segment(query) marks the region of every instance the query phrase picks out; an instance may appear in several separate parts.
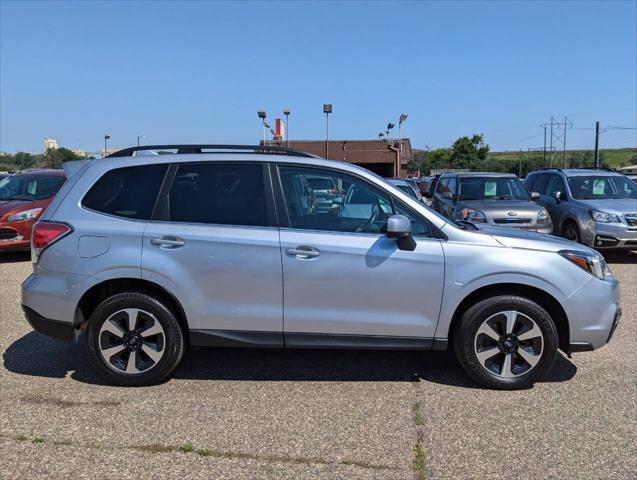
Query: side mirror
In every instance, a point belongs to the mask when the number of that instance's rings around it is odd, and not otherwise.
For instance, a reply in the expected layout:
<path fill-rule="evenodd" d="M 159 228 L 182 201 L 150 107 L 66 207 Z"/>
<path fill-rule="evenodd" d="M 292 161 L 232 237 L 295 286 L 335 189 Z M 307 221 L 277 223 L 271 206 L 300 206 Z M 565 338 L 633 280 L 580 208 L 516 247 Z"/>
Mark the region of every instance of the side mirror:
<path fill-rule="evenodd" d="M 453 194 L 451 192 L 447 191 L 446 191 L 442 193 L 442 197 L 445 199 L 453 200 Z"/>
<path fill-rule="evenodd" d="M 540 198 L 540 194 L 537 192 L 531 192 L 531 198 L 532 200 L 536 200 Z"/>
<path fill-rule="evenodd" d="M 553 193 L 553 196 L 559 204 L 560 201 L 562 201 L 566 199 L 564 192 L 558 191 Z"/>
<path fill-rule="evenodd" d="M 403 215 L 397 214 L 389 216 L 387 223 L 387 236 L 391 238 L 396 238 L 398 241 L 398 247 L 400 250 L 413 251 L 416 247 L 416 243 L 411 234 L 411 221 Z"/>

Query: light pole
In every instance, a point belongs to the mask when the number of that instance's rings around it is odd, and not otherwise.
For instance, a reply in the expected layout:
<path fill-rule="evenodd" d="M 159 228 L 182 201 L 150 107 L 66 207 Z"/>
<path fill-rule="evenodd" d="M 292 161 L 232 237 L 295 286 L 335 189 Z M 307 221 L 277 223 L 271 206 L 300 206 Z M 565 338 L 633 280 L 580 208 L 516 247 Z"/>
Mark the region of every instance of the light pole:
<path fill-rule="evenodd" d="M 323 111 L 326 115 L 326 130 L 325 151 L 325 157 L 327 160 L 329 153 L 329 148 L 328 144 L 329 140 L 329 114 L 332 113 L 332 104 L 324 104 L 323 107 Z"/>
<path fill-rule="evenodd" d="M 285 139 L 286 147 L 289 147 L 289 118 L 290 112 L 289 108 L 283 109 L 283 113 L 286 119 L 285 124 Z"/>
<path fill-rule="evenodd" d="M 396 126 L 392 123 L 388 123 L 387 126 L 386 133 L 387 139 L 389 142 L 390 134 L 390 130 L 394 128 Z"/>
<path fill-rule="evenodd" d="M 266 116 L 266 112 L 264 111 L 258 111 L 258 118 L 261 119 L 263 130 L 263 142 L 264 146 L 266 142 L 266 121 L 265 123 Z"/>
<path fill-rule="evenodd" d="M 104 153 L 103 157 L 106 157 L 107 155 L 107 142 L 111 137 L 110 135 L 106 134 L 104 136 Z"/>
<path fill-rule="evenodd" d="M 406 120 L 409 116 L 406 114 L 401 114 L 399 118 L 399 126 L 398 135 L 400 144 L 401 154 L 403 153 L 403 145 L 401 129 L 402 129 L 402 125 Z"/>
<path fill-rule="evenodd" d="M 141 138 L 145 138 L 145 135 L 138 135 L 137 138 L 137 147 L 140 147 L 140 140 Z"/>

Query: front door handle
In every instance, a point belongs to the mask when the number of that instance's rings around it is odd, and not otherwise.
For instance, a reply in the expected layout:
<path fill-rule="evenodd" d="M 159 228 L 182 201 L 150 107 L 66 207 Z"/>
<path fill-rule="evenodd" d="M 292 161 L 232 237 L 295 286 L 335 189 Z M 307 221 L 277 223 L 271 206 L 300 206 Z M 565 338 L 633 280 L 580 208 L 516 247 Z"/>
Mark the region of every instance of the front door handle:
<path fill-rule="evenodd" d="M 159 238 L 153 238 L 150 240 L 150 244 L 164 248 L 176 248 L 184 246 L 185 244 L 184 240 L 178 237 L 172 236 L 163 236 Z"/>
<path fill-rule="evenodd" d="M 314 247 L 304 246 L 299 246 L 296 248 L 289 248 L 285 250 L 286 255 L 290 256 L 294 256 L 301 259 L 307 259 L 320 256 L 320 251 Z"/>

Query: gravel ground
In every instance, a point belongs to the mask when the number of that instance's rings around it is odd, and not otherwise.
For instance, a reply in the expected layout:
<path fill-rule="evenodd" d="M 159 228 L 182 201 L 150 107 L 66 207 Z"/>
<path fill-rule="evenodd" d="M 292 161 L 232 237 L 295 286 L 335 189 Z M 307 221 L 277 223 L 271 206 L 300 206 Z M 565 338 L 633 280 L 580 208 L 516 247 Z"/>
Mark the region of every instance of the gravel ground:
<path fill-rule="evenodd" d="M 419 462 L 428 478 L 634 478 L 637 474 L 637 384 L 634 371 L 637 306 L 637 256 L 619 256 L 611 266 L 622 282 L 624 317 L 611 344 L 596 352 L 577 355 L 570 360 L 561 355 L 545 381 L 522 393 L 485 391 L 469 381 L 449 353 L 238 350 L 201 350 L 189 352 L 172 380 L 156 387 L 129 389 L 105 386 L 88 366 L 82 343 L 71 344 L 51 339 L 31 331 L 20 310 L 19 285 L 32 270 L 27 256 L 6 253 L 0 257 L 0 345 L 3 360 L 0 372 L 0 478 L 21 478 L 32 476 L 95 478 L 102 477 L 277 478 L 364 478 L 412 479 L 419 475 L 413 466 Z"/>

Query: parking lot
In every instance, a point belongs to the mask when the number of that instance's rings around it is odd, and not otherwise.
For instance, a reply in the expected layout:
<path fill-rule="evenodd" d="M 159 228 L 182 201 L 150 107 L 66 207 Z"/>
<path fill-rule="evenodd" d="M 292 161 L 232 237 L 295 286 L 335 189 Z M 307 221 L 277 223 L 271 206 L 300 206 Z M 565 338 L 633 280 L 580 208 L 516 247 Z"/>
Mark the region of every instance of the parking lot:
<path fill-rule="evenodd" d="M 0 349 L 2 356 L 0 375 L 0 477 L 19 478 L 47 475 L 61 477 L 320 478 L 634 478 L 637 474 L 637 355 L 635 346 L 637 314 L 637 254 L 613 255 L 608 261 L 622 284 L 623 318 L 611 343 L 597 352 L 577 354 L 571 360 L 560 354 L 548 377 L 530 390 L 510 392 L 484 390 L 470 381 L 449 353 L 349 351 L 202 350 L 189 352 L 172 380 L 155 387 L 126 389 L 108 386 L 95 376 L 87 362 L 83 343 L 69 344 L 32 332 L 20 309 L 20 284 L 32 270 L 28 255 L 4 254 L 0 257 Z"/>

